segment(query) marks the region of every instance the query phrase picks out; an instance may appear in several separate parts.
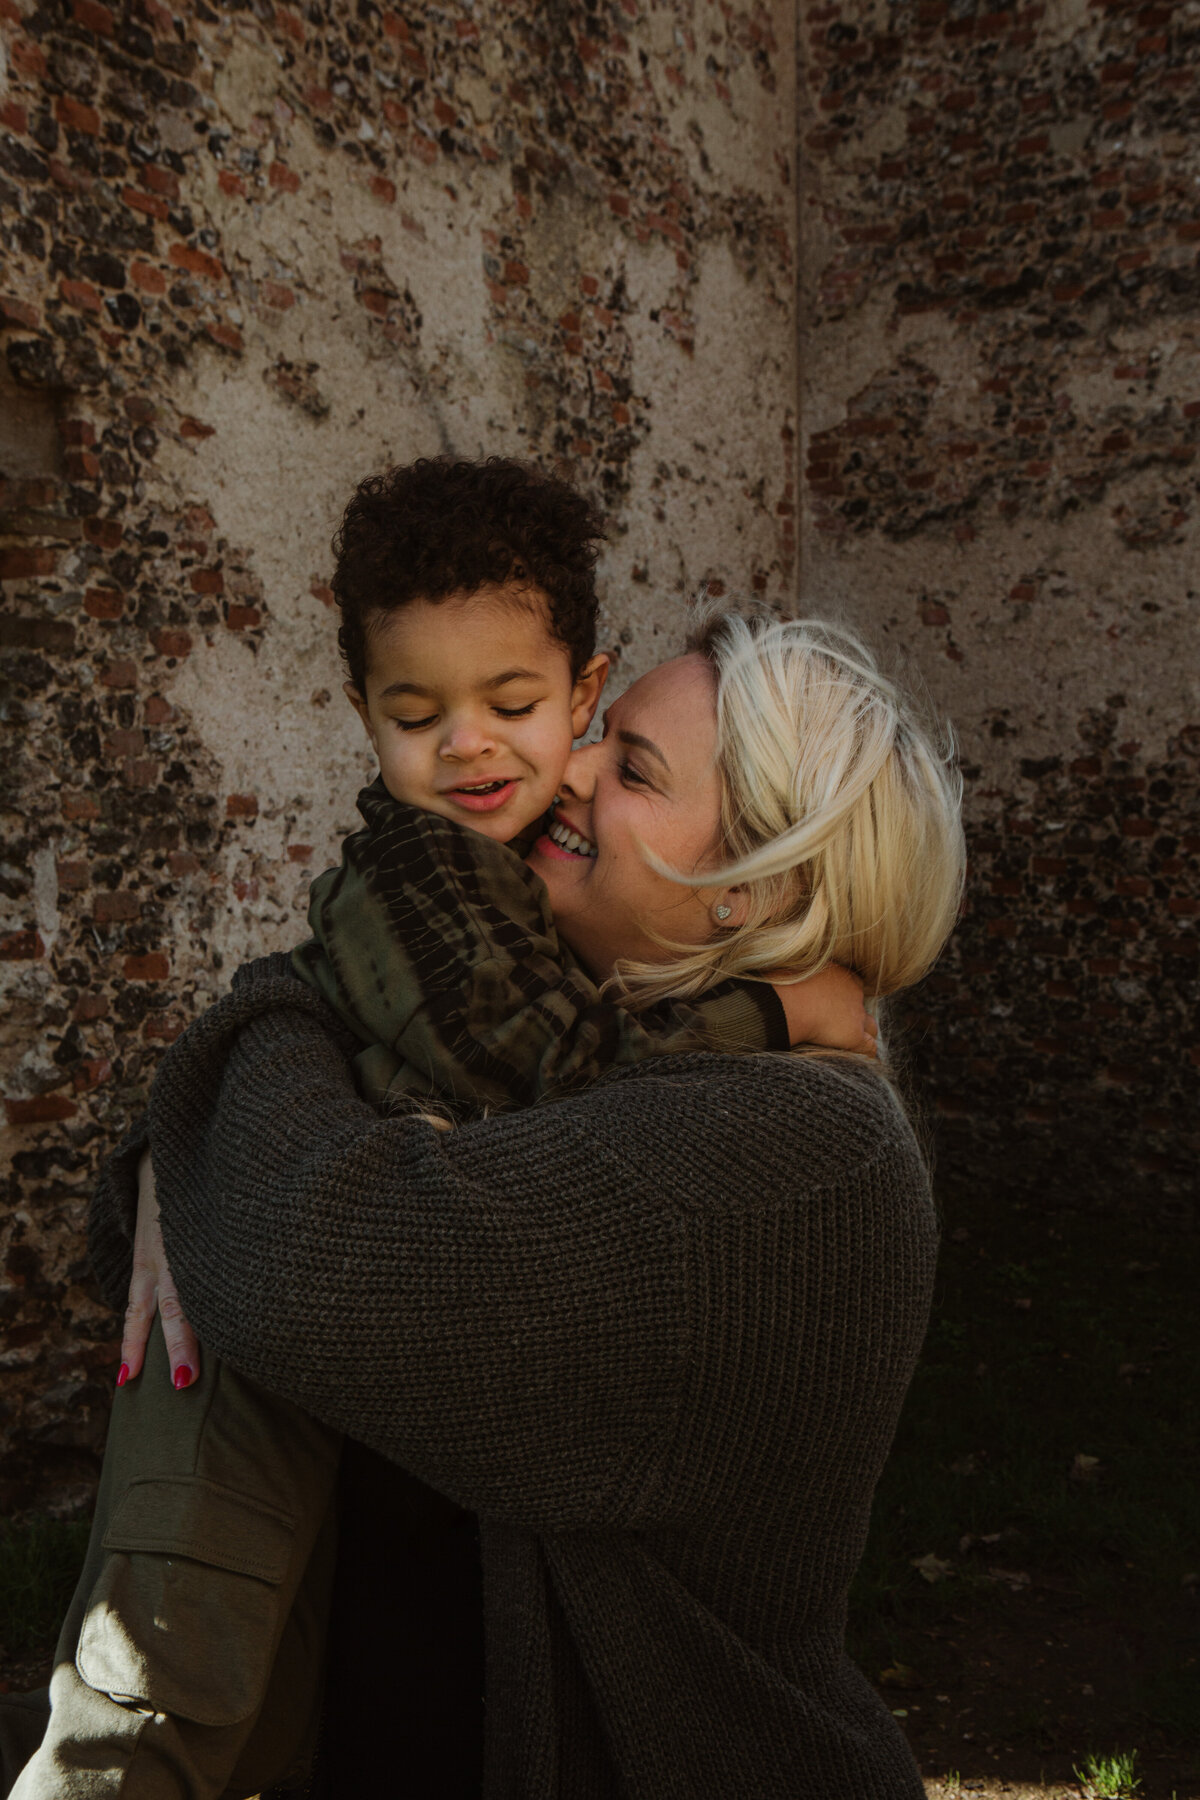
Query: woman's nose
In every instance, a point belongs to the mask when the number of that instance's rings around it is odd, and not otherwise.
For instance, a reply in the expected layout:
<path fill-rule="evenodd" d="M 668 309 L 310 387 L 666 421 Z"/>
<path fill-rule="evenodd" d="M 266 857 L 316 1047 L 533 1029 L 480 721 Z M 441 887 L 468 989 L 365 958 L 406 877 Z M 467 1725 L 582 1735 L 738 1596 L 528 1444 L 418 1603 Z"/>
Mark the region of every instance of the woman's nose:
<path fill-rule="evenodd" d="M 596 782 L 597 754 L 603 751 L 602 744 L 593 744 L 571 750 L 564 773 L 559 784 L 560 793 L 569 795 L 584 804 L 591 804 Z"/>

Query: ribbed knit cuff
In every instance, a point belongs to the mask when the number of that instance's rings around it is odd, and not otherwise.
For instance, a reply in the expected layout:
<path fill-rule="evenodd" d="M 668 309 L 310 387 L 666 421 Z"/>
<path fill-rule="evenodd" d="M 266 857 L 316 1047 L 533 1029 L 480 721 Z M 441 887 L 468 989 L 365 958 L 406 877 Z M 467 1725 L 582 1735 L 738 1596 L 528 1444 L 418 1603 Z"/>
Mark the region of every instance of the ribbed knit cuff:
<path fill-rule="evenodd" d="M 722 1034 L 731 1044 L 741 1043 L 747 1051 L 787 1051 L 791 1046 L 785 1010 L 775 990 L 768 982 L 734 979 L 704 994 L 702 998 L 711 1018 L 713 1001 L 720 1001 Z"/>

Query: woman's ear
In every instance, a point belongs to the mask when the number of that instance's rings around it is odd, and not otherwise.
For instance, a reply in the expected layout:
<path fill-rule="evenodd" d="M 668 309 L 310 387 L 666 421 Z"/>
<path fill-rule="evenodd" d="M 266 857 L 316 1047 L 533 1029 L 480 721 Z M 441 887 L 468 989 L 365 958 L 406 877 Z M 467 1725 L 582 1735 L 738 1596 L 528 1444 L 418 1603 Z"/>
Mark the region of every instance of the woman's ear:
<path fill-rule="evenodd" d="M 714 898 L 710 908 L 715 923 L 719 928 L 731 930 L 743 926 L 748 916 L 749 904 L 746 890 L 739 885 L 720 890 Z"/>
<path fill-rule="evenodd" d="M 572 737 L 578 739 L 585 734 L 591 723 L 610 669 L 610 660 L 607 654 L 599 653 L 590 659 L 574 682 L 571 697 Z"/>
<path fill-rule="evenodd" d="M 343 685 L 343 690 L 362 723 L 374 750 L 378 755 L 378 740 L 370 717 L 366 700 L 351 681 L 346 681 Z"/>

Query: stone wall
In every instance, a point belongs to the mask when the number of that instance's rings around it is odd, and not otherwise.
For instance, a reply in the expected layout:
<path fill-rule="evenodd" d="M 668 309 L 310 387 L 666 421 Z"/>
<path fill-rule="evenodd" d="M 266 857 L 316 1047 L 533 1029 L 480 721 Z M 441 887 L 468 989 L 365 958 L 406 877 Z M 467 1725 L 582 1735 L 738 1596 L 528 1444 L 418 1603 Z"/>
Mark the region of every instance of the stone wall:
<path fill-rule="evenodd" d="M 7 1117 L 0 1502 L 74 1504 L 90 1491 L 115 1360 L 114 1323 L 89 1284 L 81 1230 L 95 1163 L 143 1097 L 159 1054 L 244 957 L 298 940 L 309 874 L 331 861 L 369 763 L 339 686 L 328 540 L 350 489 L 365 473 L 424 452 L 517 453 L 560 464 L 602 501 L 610 521 L 601 640 L 627 679 L 674 644 L 684 594 L 704 578 L 787 604 L 794 591 L 794 35 L 788 6 L 598 0 L 594 8 L 520 0 L 381 9 L 370 0 L 313 0 L 310 5 L 1 0 L 0 201 L 5 251 L 0 290 L 0 576 L 4 587 L 5 743 L 2 1083 Z"/>
<path fill-rule="evenodd" d="M 808 603 L 843 610 L 885 641 L 957 725 L 966 780 L 971 870 L 966 914 L 949 955 L 909 1008 L 917 1061 L 934 1091 L 943 1182 L 970 1195 L 999 1187 L 1088 1206 L 1128 1203 L 1185 1217 L 1198 1159 L 1200 828 L 1200 515 L 1197 454 L 1200 430 L 1200 7 L 1119 1 L 831 0 L 801 7 L 799 58 L 801 434 L 801 584 Z"/>

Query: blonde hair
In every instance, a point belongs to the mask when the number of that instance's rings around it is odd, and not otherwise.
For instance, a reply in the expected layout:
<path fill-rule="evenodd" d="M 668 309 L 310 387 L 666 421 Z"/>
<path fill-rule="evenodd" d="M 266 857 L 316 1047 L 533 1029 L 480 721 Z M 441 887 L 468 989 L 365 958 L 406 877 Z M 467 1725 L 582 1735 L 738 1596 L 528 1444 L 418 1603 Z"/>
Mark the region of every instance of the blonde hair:
<path fill-rule="evenodd" d="M 960 777 L 953 761 L 951 736 L 924 722 L 916 707 L 880 670 L 867 647 L 848 630 L 822 621 L 745 617 L 701 600 L 688 647 L 707 658 L 715 675 L 723 868 L 686 876 L 645 852 L 658 871 L 692 887 L 740 886 L 749 902 L 745 921 L 699 946 L 675 945 L 669 962 L 619 963 L 614 984 L 634 1009 L 666 995 L 693 996 L 729 977 L 807 976 L 835 961 L 856 971 L 870 998 L 895 993 L 920 979 L 935 962 L 958 916 L 965 866 Z"/>

